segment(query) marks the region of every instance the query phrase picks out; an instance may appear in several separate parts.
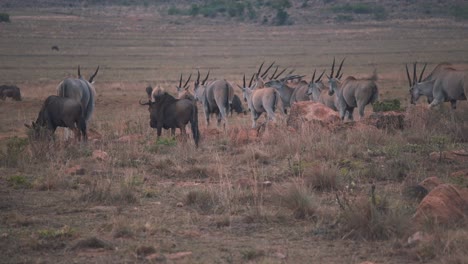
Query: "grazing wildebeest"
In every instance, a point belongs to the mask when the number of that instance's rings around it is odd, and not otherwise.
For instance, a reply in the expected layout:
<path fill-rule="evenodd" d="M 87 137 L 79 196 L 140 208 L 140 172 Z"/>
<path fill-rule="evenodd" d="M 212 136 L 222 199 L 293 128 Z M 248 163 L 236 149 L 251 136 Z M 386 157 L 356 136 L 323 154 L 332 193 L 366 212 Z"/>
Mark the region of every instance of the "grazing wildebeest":
<path fill-rule="evenodd" d="M 338 103 L 337 108 L 341 119 L 344 120 L 346 111 L 348 114 L 348 119 L 353 121 L 353 114 L 354 108 L 358 108 L 360 118 L 364 118 L 364 110 L 365 106 L 378 100 L 378 88 L 376 83 L 377 77 L 376 70 L 371 77 L 363 79 L 357 79 L 352 76 L 347 77 L 342 83 L 339 79 L 344 60 L 341 63 L 337 72 L 336 76 L 333 76 L 335 63 L 335 58 L 333 62 L 330 76 L 327 75 L 329 82 L 329 95 L 332 95 L 336 93 Z"/>
<path fill-rule="evenodd" d="M 257 83 L 252 87 L 252 82 L 256 74 L 254 74 L 251 79 L 248 86 L 246 85 L 245 74 L 243 80 L 243 86 L 238 86 L 243 92 L 244 101 L 246 100 L 252 116 L 252 128 L 256 128 L 256 122 L 263 112 L 267 112 L 266 123 L 270 120 L 275 121 L 275 116 L 274 112 L 277 107 L 280 108 L 281 112 L 284 113 L 284 110 L 281 103 L 281 99 L 279 93 L 275 89 L 270 87 L 266 87 L 261 89 L 256 89 Z"/>
<path fill-rule="evenodd" d="M 152 100 L 152 95 L 153 87 L 150 85 L 148 85 L 145 90 L 146 94 L 147 94 L 148 100 L 152 101 L 150 100 Z"/>
<path fill-rule="evenodd" d="M 59 47 L 56 45 L 52 46 L 51 49 L 55 51 L 59 51 Z"/>
<path fill-rule="evenodd" d="M 323 104 L 335 111 L 338 111 L 337 106 L 337 98 L 336 94 L 332 95 L 329 95 L 329 87 L 326 87 L 324 83 L 321 81 L 321 77 L 322 77 L 325 71 L 322 72 L 322 73 L 317 80 L 314 80 L 316 71 L 314 71 L 311 82 L 308 85 L 307 95 L 310 96 L 312 101 L 318 102 Z"/>
<path fill-rule="evenodd" d="M 53 135 L 57 127 L 64 127 L 72 129 L 75 133 L 75 137 L 79 140 L 83 139 L 85 141 L 87 140 L 86 123 L 85 118 L 82 113 L 82 107 L 80 103 L 74 99 L 51 95 L 45 101 L 38 115 L 36 122 L 32 122 L 32 126 L 25 124 L 25 126 L 33 130 L 33 135 L 35 139 L 39 138 L 43 129 L 49 130 Z"/>
<path fill-rule="evenodd" d="M 20 89 L 16 86 L 6 85 L 1 85 L 0 88 L 0 99 L 4 100 L 8 97 L 9 97 L 16 101 L 22 101 Z"/>
<path fill-rule="evenodd" d="M 468 86 L 468 73 L 463 71 L 458 71 L 448 63 L 444 63 L 438 64 L 432 72 L 422 81 L 423 74 L 427 64 L 425 64 L 423 69 L 421 72 L 418 81 L 416 71 L 416 62 L 413 65 L 413 80 L 411 80 L 407 64 L 405 66 L 410 88 L 411 99 L 411 103 L 415 104 L 421 95 L 427 96 L 429 107 L 431 108 L 443 102 L 450 102 L 452 109 L 456 109 L 456 100 L 467 100 L 467 95 L 466 91 Z"/>
<path fill-rule="evenodd" d="M 160 90 L 153 94 L 154 102 L 150 101 L 147 103 L 139 103 L 142 105 L 149 105 L 150 119 L 150 126 L 157 129 L 157 136 L 160 137 L 162 132 L 162 128 L 167 129 L 171 129 L 172 136 L 175 136 L 176 127 L 180 129 L 181 133 L 185 138 L 186 134 L 186 130 L 185 127 L 190 121 L 193 138 L 196 146 L 198 147 L 198 145 L 200 134 L 198 126 L 198 110 L 196 104 L 196 102 L 188 99 L 177 99 L 162 90 Z"/>
<path fill-rule="evenodd" d="M 186 99 L 195 100 L 195 98 L 193 94 L 192 95 L 188 89 L 190 88 L 189 82 L 191 78 L 191 73 L 188 78 L 184 85 L 182 85 L 182 74 L 181 74 L 178 87 L 177 85 L 176 87 L 178 96 L 178 99 Z"/>
<path fill-rule="evenodd" d="M 229 108 L 231 109 L 230 114 L 232 116 L 234 111 L 235 112 L 238 114 L 243 113 L 244 115 L 248 113 L 243 109 L 242 103 L 239 97 L 235 94 L 234 94 L 231 107 Z"/>
<path fill-rule="evenodd" d="M 80 66 L 78 66 L 78 78 L 67 78 L 60 83 L 57 88 L 57 94 L 58 96 L 70 98 L 80 102 L 83 116 L 84 116 L 86 123 L 90 119 L 94 110 L 96 93 L 95 89 L 93 86 L 93 81 L 99 70 L 99 65 L 94 74 L 87 81 L 82 77 L 80 71 Z M 66 132 L 66 138 L 67 136 L 67 130 Z"/>
<path fill-rule="evenodd" d="M 203 106 L 207 127 L 209 126 L 210 114 L 217 113 L 217 121 L 218 127 L 223 120 L 223 128 L 226 129 L 227 119 L 227 115 L 230 111 L 230 106 L 232 103 L 234 92 L 232 86 L 225 80 L 215 80 L 211 82 L 207 83 L 206 82 L 209 76 L 209 72 L 204 80 L 200 84 L 200 73 L 198 70 L 198 76 L 194 86 L 195 96 L 196 101 L 200 101 Z"/>

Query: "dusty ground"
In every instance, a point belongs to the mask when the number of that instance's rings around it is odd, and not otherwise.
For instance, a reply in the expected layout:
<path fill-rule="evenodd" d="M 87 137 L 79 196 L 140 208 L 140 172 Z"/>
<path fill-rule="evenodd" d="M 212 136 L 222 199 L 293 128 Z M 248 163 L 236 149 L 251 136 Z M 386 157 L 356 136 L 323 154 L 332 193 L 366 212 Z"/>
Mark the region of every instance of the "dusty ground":
<path fill-rule="evenodd" d="M 160 85 L 171 91 L 180 75 L 211 69 L 212 77 L 239 83 L 244 73 L 251 74 L 262 61 L 274 61 L 281 66 L 295 68 L 297 73 L 309 75 L 316 68 L 320 70 L 330 67 L 333 57 L 345 58 L 344 75 L 365 76 L 378 69 L 381 99 L 399 98 L 406 107 L 409 99 L 404 64 L 415 61 L 428 62 L 430 69 L 440 62 L 449 61 L 464 67 L 468 62 L 466 23 L 443 20 L 392 20 L 383 22 L 272 27 L 245 24 L 223 25 L 200 25 L 135 9 L 100 8 L 96 10 L 84 9 L 30 11 L 18 10 L 11 12 L 13 24 L 0 23 L 0 81 L 20 86 L 24 98 L 22 102 L 0 101 L 0 147 L 9 157 L 2 156 L 0 171 L 0 239 L 1 263 L 116 263 L 165 261 L 169 263 L 358 263 L 368 260 L 378 263 L 466 263 L 466 252 L 460 250 L 467 241 L 454 245 L 452 251 L 428 247 L 406 248 L 407 226 L 416 204 L 403 198 L 404 187 L 434 174 L 451 183 L 450 173 L 468 168 L 464 163 L 431 161 L 428 157 L 430 152 L 442 149 L 467 149 L 468 104 L 462 101 L 454 114 L 444 106 L 422 122 L 412 109 L 409 129 L 396 133 L 363 129 L 332 133 L 320 128 L 296 132 L 286 131 L 284 119 L 268 135 L 247 144 L 237 141 L 233 131 L 248 130 L 251 118 L 247 116 L 233 116 L 226 134 L 213 127 L 207 130 L 199 113 L 203 138 L 199 149 L 195 149 L 191 141 L 165 139 L 156 142 L 155 133 L 148 127 L 148 109 L 137 104 L 147 84 Z M 94 117 L 91 123 L 92 138 L 88 144 L 65 143 L 60 139 L 49 145 L 14 138 L 27 138 L 24 123 L 35 119 L 42 102 L 65 76 L 75 76 L 78 64 L 87 77 L 99 64 L 101 68 L 95 83 L 98 95 Z M 378 238 L 367 237 L 372 231 L 354 236 L 355 232 L 347 230 L 334 194 L 368 198 L 371 183 L 376 184 L 379 197 L 390 200 L 390 207 L 401 213 L 399 225 L 385 227 Z M 319 174 L 320 168 L 331 171 L 336 180 L 331 191 L 303 184 Z M 71 175 L 70 168 L 77 165 L 84 169 L 84 175 Z M 104 151 L 109 155 L 102 159 L 92 157 L 95 150 Z M 462 227 L 442 234 L 463 233 L 467 228 Z M 307 202 L 290 205 L 290 201 L 303 199 Z M 50 50 L 53 45 L 61 47 L 59 52 Z M 296 214 L 304 206 L 307 214 Z M 263 186 L 264 181 L 272 182 L 271 186 Z"/>

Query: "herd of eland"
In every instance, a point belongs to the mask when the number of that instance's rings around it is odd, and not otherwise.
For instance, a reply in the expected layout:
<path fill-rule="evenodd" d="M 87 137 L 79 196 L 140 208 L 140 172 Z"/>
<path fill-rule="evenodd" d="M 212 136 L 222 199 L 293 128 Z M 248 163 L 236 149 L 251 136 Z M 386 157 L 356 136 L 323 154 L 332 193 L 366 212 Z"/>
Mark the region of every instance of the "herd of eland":
<path fill-rule="evenodd" d="M 353 113 L 357 107 L 359 116 L 363 119 L 365 107 L 379 99 L 378 77 L 375 69 L 370 77 L 358 78 L 351 76 L 343 77 L 343 58 L 335 74 L 335 60 L 334 58 L 329 75 L 325 70 L 316 78 L 317 70 L 314 70 L 310 83 L 302 79 L 305 75 L 293 75 L 294 69 L 281 78 L 287 68 L 278 73 L 279 67 L 269 76 L 269 72 L 276 62 L 271 63 L 262 73 L 263 62 L 247 84 L 245 73 L 242 79 L 242 85 L 238 85 L 247 108 L 243 108 L 241 99 L 236 95 L 232 83 L 224 79 L 209 80 L 210 70 L 202 81 L 199 70 L 193 85 L 194 90 L 190 91 L 192 73 L 184 83 L 182 73 L 176 87 L 177 99 L 161 88 L 146 87 L 148 102 L 140 105 L 148 105 L 150 116 L 150 126 L 156 129 L 159 137 L 163 128 L 170 130 L 174 137 L 176 128 L 180 129 L 182 135 L 186 136 L 186 125 L 190 123 L 194 143 L 198 146 L 200 135 L 198 124 L 198 104 L 202 107 L 207 127 L 209 127 L 211 114 L 217 114 L 217 125 L 226 130 L 229 115 L 233 111 L 240 113 L 251 112 L 252 128 L 258 128 L 257 121 L 264 112 L 266 116 L 266 122 L 275 121 L 277 111 L 281 115 L 288 115 L 287 109 L 297 102 L 304 101 L 312 101 L 320 103 L 337 112 L 341 120 L 354 120 Z M 51 95 L 44 101 L 36 121 L 25 125 L 32 130 L 35 137 L 42 131 L 49 131 L 52 135 L 57 127 L 65 127 L 73 130 L 77 139 L 87 140 L 87 123 L 91 117 L 95 107 L 96 91 L 92 83 L 99 70 L 99 66 L 87 81 L 83 78 L 78 65 L 78 78 L 65 78 L 57 87 L 57 95 Z M 414 105 L 421 96 L 426 96 L 430 109 L 444 102 L 450 102 L 453 109 L 456 109 L 456 101 L 467 100 L 468 88 L 468 73 L 449 63 L 439 63 L 428 76 L 423 78 L 427 63 L 417 77 L 417 63 L 414 63 L 412 77 L 406 64 L 406 72 L 409 84 L 410 102 Z M 17 100 L 21 100 L 18 89 L 6 87 L 1 88 L 2 99 L 9 95 Z"/>

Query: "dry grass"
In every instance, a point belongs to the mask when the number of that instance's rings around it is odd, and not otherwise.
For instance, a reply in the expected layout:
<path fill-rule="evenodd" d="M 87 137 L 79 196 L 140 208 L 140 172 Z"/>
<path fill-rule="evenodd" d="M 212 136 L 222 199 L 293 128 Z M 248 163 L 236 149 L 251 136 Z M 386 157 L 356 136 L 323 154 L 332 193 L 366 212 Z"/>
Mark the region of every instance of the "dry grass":
<path fill-rule="evenodd" d="M 213 77 L 240 83 L 243 73 L 253 72 L 261 61 L 273 58 L 282 66 L 293 66 L 298 73 L 309 73 L 313 68 L 322 69 L 329 67 L 333 55 L 346 55 L 345 73 L 361 76 L 377 67 L 381 77 L 379 84 L 383 99 L 399 98 L 406 107 L 408 95 L 403 65 L 410 60 L 423 60 L 433 64 L 443 61 L 459 61 L 466 52 L 467 40 L 460 35 L 465 26 L 419 27 L 419 22 L 409 25 L 394 21 L 372 24 L 294 26 L 268 29 L 271 33 L 259 35 L 266 28 L 250 26 L 171 24 L 147 14 L 147 10 L 103 9 L 87 14 L 88 9 L 72 14 L 82 18 L 56 24 L 54 16 L 37 18 L 37 14 L 51 10 L 41 10 L 29 17 L 19 17 L 1 33 L 0 45 L 15 59 L 0 60 L 0 78 L 21 86 L 25 100 L 20 103 L 8 101 L 0 103 L 0 219 L 7 228 L 0 228 L 2 256 L 8 262 L 30 262 L 39 259 L 53 263 L 72 261 L 83 263 L 97 261 L 119 263 L 139 262 L 148 256 L 191 251 L 194 258 L 179 261 L 207 263 L 215 262 L 306 263 L 312 259 L 322 263 L 359 263 L 368 258 L 378 263 L 395 263 L 429 261 L 440 263 L 463 263 L 466 255 L 466 226 L 438 230 L 436 242 L 423 244 L 409 250 L 395 250 L 394 244 L 405 245 L 415 201 L 401 198 L 404 187 L 436 174 L 446 181 L 451 172 L 468 168 L 466 164 L 454 162 L 433 162 L 428 157 L 432 151 L 467 149 L 467 103 L 462 101 L 455 112 L 445 107 L 429 111 L 422 105 L 407 107 L 404 131 L 386 131 L 349 123 L 342 129 L 332 130 L 314 124 L 301 131 L 292 131 L 285 126 L 285 118 L 278 114 L 278 121 L 260 132 L 261 137 L 240 141 L 229 131 L 249 131 L 250 116 L 233 116 L 230 120 L 227 134 L 213 126 L 206 130 L 200 110 L 201 143 L 197 150 L 191 140 L 184 142 L 179 135 L 172 139 L 167 132 L 158 140 L 149 125 L 147 108 L 137 105 L 147 84 L 159 84 L 170 91 L 181 73 L 212 69 Z M 22 123 L 35 119 L 43 99 L 49 94 L 54 94 L 57 83 L 65 76 L 75 76 L 77 64 L 82 65 L 82 73 L 91 72 L 98 63 L 102 66 L 95 85 L 98 93 L 95 114 L 90 124 L 93 134 L 88 143 L 64 142 L 60 128 L 56 133 L 56 141 L 37 141 L 29 139 Z M 49 52 L 51 42 L 60 46 L 63 53 L 52 56 Z M 103 160 L 92 158 L 95 150 L 106 152 L 108 156 Z M 84 173 L 71 173 L 68 169 L 80 165 Z M 373 184 L 378 187 L 374 197 L 368 192 Z M 13 17 L 27 12 L 19 9 Z M 17 255 L 18 246 L 25 253 Z M 336 191 L 342 204 L 337 204 Z"/>

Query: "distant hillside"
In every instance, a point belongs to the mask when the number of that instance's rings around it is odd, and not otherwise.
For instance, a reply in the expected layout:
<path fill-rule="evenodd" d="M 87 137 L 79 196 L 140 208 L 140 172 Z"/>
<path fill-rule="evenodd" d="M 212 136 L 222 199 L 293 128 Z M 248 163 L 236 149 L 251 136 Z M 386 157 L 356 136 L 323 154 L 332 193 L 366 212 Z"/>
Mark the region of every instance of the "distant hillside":
<path fill-rule="evenodd" d="M 200 0 L 196 1 L 184 0 L 86 0 L 79 1 L 72 0 L 4 0 L 0 2 L 1 13 L 12 9 L 31 8 L 91 8 L 95 6 L 114 6 L 150 8 L 156 9 L 161 15 L 202 17 L 218 21 L 238 21 L 271 25 L 305 24 L 312 23 L 343 22 L 398 19 L 416 19 L 439 18 L 468 21 L 468 3 L 464 0 L 450 0 L 446 1 L 436 0 L 405 0 L 385 1 L 381 0 L 367 1 L 337 0 L 240 0 L 236 1 L 228 0 Z"/>

